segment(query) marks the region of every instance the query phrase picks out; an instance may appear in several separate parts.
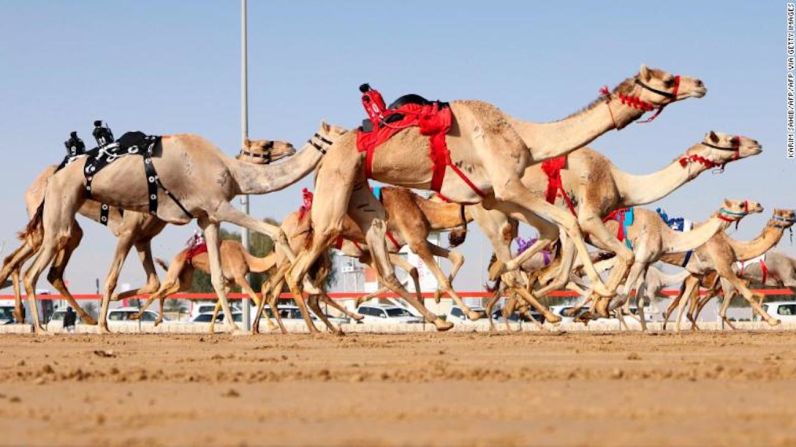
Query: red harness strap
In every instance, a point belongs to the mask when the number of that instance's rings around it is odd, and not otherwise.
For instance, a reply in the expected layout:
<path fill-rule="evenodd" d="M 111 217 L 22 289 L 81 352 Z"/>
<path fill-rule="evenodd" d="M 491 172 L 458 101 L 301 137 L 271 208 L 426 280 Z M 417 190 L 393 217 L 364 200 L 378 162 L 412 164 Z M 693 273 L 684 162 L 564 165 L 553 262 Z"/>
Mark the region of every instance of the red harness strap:
<path fill-rule="evenodd" d="M 429 137 L 429 156 L 432 162 L 432 171 L 431 190 L 439 192 L 443 185 L 446 168 L 450 167 L 479 197 L 485 197 L 485 193 L 478 188 L 466 175 L 463 171 L 452 162 L 446 140 L 446 135 L 450 129 L 452 121 L 452 114 L 449 107 L 440 107 L 439 102 L 425 105 L 413 104 L 406 104 L 394 110 L 388 110 L 384 112 L 386 116 L 398 114 L 404 115 L 401 120 L 387 123 L 382 120 L 373 123 L 375 129 L 370 132 L 357 131 L 357 145 L 359 152 L 365 152 L 364 170 L 366 178 L 372 178 L 373 161 L 376 148 L 388 140 L 397 133 L 409 127 L 418 126 L 421 134 Z"/>
<path fill-rule="evenodd" d="M 304 216 L 311 210 L 314 196 L 313 193 L 306 188 L 302 189 L 303 202 L 301 206 L 298 211 L 299 215 L 299 220 L 303 220 Z"/>
<path fill-rule="evenodd" d="M 556 195 L 560 192 L 573 215 L 577 215 L 574 205 L 569 196 L 563 187 L 560 171 L 567 165 L 567 156 L 564 155 L 543 161 L 541 165 L 541 168 L 548 178 L 548 183 L 545 196 L 547 201 L 552 204 L 555 204 Z"/>
<path fill-rule="evenodd" d="M 625 240 L 626 236 L 625 231 L 625 227 L 624 223 L 626 219 L 625 216 L 629 208 L 623 208 L 619 209 L 616 209 L 610 212 L 603 220 L 603 222 L 607 222 L 613 220 L 619 222 L 617 234 L 617 238 L 620 242 Z"/>
<path fill-rule="evenodd" d="M 765 285 L 768 275 L 769 271 L 764 259 L 761 259 L 760 263 L 761 267 L 762 277 L 762 284 Z"/>
<path fill-rule="evenodd" d="M 193 258 L 208 251 L 207 247 L 206 242 L 202 241 L 195 245 L 189 246 L 186 252 L 186 263 L 191 264 Z"/>
<path fill-rule="evenodd" d="M 394 246 L 396 250 L 400 250 L 402 247 L 395 238 L 392 232 L 388 231 L 387 230 L 386 235 L 386 236 Z"/>

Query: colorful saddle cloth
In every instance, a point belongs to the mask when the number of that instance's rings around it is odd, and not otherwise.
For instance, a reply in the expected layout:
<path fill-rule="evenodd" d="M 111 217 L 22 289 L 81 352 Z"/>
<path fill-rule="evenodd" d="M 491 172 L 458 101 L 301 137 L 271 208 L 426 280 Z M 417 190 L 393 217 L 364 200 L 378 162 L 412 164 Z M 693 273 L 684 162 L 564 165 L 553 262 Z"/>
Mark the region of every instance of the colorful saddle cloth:
<path fill-rule="evenodd" d="M 632 250 L 633 249 L 632 244 L 628 237 L 628 228 L 633 225 L 635 219 L 634 208 L 630 207 L 631 208 L 625 208 L 612 211 L 604 220 L 605 221 L 615 220 L 620 224 L 617 233 L 617 239 L 620 241 L 624 241 L 627 247 Z"/>

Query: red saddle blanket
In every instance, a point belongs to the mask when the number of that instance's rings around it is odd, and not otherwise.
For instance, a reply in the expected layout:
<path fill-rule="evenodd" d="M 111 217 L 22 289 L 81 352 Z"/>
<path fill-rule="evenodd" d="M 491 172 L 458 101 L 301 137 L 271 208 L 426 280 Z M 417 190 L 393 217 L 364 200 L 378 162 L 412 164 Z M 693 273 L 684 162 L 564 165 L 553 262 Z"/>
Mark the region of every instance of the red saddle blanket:
<path fill-rule="evenodd" d="M 431 189 L 438 192 L 442 186 L 446 166 L 451 164 L 450 156 L 445 137 L 451 126 L 452 116 L 450 108 L 436 103 L 423 105 L 415 104 L 406 104 L 396 109 L 387 111 L 387 116 L 402 115 L 400 120 L 389 122 L 382 122 L 370 132 L 365 132 L 360 129 L 357 134 L 357 147 L 360 152 L 365 152 L 365 176 L 372 179 L 373 158 L 376 148 L 388 140 L 397 133 L 407 128 L 417 126 L 421 134 L 429 137 L 429 156 L 433 165 Z"/>

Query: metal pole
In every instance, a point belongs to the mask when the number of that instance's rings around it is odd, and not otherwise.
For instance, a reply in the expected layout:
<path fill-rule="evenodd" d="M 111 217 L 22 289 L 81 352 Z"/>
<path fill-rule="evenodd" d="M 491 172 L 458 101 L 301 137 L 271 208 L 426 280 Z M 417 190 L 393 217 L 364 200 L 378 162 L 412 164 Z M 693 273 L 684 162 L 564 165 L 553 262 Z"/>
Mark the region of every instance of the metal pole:
<path fill-rule="evenodd" d="M 247 23 L 247 0 L 241 0 L 241 144 L 248 138 L 248 78 Z M 242 322 L 245 329 L 249 330 L 251 327 L 250 306 L 248 297 L 242 300 Z M 249 242 L 250 237 L 248 229 L 244 228 L 241 237 L 242 246 L 248 251 L 250 249 Z M 243 212 L 249 215 L 249 199 L 248 195 L 244 195 L 241 199 Z M 250 281 L 248 274 L 245 280 Z"/>

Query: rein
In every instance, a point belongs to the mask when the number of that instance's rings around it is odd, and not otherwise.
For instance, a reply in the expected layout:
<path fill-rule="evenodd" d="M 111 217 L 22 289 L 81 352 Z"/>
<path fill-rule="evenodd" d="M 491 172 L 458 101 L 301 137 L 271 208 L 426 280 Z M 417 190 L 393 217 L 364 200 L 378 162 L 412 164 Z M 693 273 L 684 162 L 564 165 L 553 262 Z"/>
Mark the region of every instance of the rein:
<path fill-rule="evenodd" d="M 672 92 L 663 91 L 652 87 L 644 83 L 636 77 L 635 84 L 640 86 L 645 89 L 669 99 L 669 103 L 658 106 L 648 101 L 643 101 L 640 97 L 622 94 L 617 94 L 620 103 L 633 109 L 640 110 L 645 113 L 656 110 L 654 114 L 647 119 L 642 121 L 638 121 L 639 124 L 648 123 L 656 119 L 667 105 L 672 102 L 676 101 L 679 90 L 680 82 L 680 75 L 675 75 Z M 617 130 L 621 130 L 624 126 L 618 126 L 611 108 L 610 103 L 612 96 L 607 86 L 603 86 L 599 91 L 606 99 L 606 103 L 614 126 Z"/>

